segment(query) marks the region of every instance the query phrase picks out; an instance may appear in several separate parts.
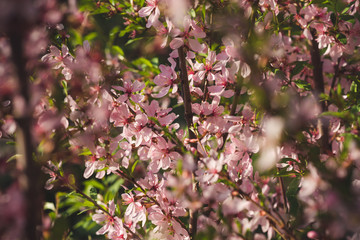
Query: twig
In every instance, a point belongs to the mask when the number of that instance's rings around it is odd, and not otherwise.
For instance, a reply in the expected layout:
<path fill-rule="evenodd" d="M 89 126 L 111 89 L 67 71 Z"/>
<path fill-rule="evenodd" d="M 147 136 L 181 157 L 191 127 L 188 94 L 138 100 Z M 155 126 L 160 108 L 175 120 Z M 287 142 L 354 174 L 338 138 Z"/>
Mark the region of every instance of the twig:
<path fill-rule="evenodd" d="M 333 77 L 331 85 L 330 92 L 329 95 L 331 99 L 332 96 L 332 92 L 331 90 L 333 90 L 335 86 L 336 81 L 339 75 L 339 68 L 341 59 L 339 58 L 337 63 L 334 68 L 335 72 Z"/>
<path fill-rule="evenodd" d="M 232 116 L 234 116 L 237 108 L 237 105 L 239 98 L 241 90 L 240 79 L 240 77 L 238 77 L 238 79 L 236 83 L 234 97 L 233 95 L 233 100 L 231 108 L 229 115 Z M 223 143 L 220 149 L 221 152 L 224 149 L 226 141 L 228 136 L 228 132 L 226 132 L 223 136 Z"/>
<path fill-rule="evenodd" d="M 109 211 L 99 204 L 89 196 L 86 194 L 75 185 L 70 183 L 69 182 L 66 178 L 56 173 L 55 173 L 57 176 L 57 178 L 70 188 L 74 190 L 79 194 L 85 198 L 89 201 L 94 204 L 94 206 L 105 213 L 111 217 L 113 217 L 112 216 Z M 125 225 L 122 226 L 134 237 L 139 240 L 141 240 L 141 237 L 134 232 L 128 227 Z M 52 171 L 54 171 L 53 170 L 47 167 L 49 169 Z"/>
<path fill-rule="evenodd" d="M 191 102 L 191 97 L 188 78 L 186 66 L 186 62 L 185 57 L 184 48 L 183 46 L 178 49 L 179 60 L 180 70 L 180 75 L 182 88 L 184 104 L 185 112 L 185 119 L 187 123 L 187 126 L 189 130 L 189 135 L 190 139 L 194 139 L 196 138 L 195 134 L 190 130 L 193 126 L 193 116 Z"/>
<path fill-rule="evenodd" d="M 285 188 L 284 186 L 284 182 L 282 177 L 279 177 L 280 188 L 284 203 L 284 208 L 287 214 L 289 212 L 288 205 L 287 201 Z M 276 168 L 278 169 L 279 172 L 280 170 L 280 168 Z"/>
<path fill-rule="evenodd" d="M 242 196 L 248 201 L 252 203 L 264 212 L 270 223 L 279 234 L 284 240 L 288 240 L 289 239 L 294 240 L 296 239 L 294 235 L 291 233 L 289 229 L 287 229 L 286 225 L 282 219 L 278 219 L 273 216 L 270 211 L 263 207 L 258 203 L 252 199 L 249 195 L 243 192 L 239 189 L 236 189 L 240 194 Z M 284 233 L 280 233 L 282 232 L 277 228 L 283 229 Z"/>
<path fill-rule="evenodd" d="M 162 209 L 160 204 L 155 198 L 148 195 L 146 191 L 141 185 L 136 182 L 136 180 L 128 176 L 121 171 L 119 170 L 115 172 L 113 172 L 117 175 L 125 179 L 133 184 L 140 189 L 143 194 L 155 204 L 160 207 L 161 210 L 164 215 L 167 215 L 165 211 Z M 186 227 L 183 223 L 178 217 L 172 216 L 170 217 L 174 218 L 189 234 L 189 232 Z"/>

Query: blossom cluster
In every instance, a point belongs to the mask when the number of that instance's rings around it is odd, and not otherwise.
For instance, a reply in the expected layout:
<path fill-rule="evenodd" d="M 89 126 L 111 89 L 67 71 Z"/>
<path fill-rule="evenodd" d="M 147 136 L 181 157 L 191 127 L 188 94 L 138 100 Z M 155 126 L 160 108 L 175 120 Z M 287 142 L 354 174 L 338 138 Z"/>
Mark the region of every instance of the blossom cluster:
<path fill-rule="evenodd" d="M 25 116 L 31 120 L 31 140 L 36 147 L 37 162 L 43 165 L 43 171 L 51 176 L 44 187 L 49 190 L 60 186 L 70 187 L 85 204 L 77 209 L 91 216 L 87 221 L 97 225 L 94 235 L 102 235 L 109 239 L 195 239 L 199 236 L 215 239 L 329 239 L 356 238 L 359 234 L 360 167 L 358 98 L 359 74 L 360 66 L 357 55 L 360 45 L 359 1 L 341 1 L 337 4 L 327 2 L 260 0 L 215 1 L 137 0 L 131 1 L 98 1 L 92 10 L 93 14 L 104 13 L 121 16 L 125 29 L 119 36 L 129 33 L 134 41 L 156 36 L 152 46 L 164 55 L 160 64 L 144 59 L 130 61 L 122 49 L 113 43 L 111 50 L 102 52 L 90 37 L 74 47 L 64 25 L 57 18 L 51 29 L 64 37 L 59 43 L 48 43 L 48 50 L 37 63 L 31 86 L 34 90 L 26 104 L 13 73 L 17 63 L 9 64 L 11 44 L 0 37 L 0 52 L 4 52 L 4 64 L 0 66 L 0 99 L 3 104 L 0 136 L 11 139 L 22 130 L 21 119 Z M 90 27 L 90 16 L 79 11 L 73 2 L 68 13 L 76 18 L 79 33 Z M 73 164 L 80 167 L 82 171 L 79 177 L 85 186 L 91 185 L 91 190 L 76 182 L 70 169 Z M 112 178 L 122 181 L 109 187 Z M 11 105 L 14 110 L 6 115 L 5 109 Z M 32 108 L 23 116 L 17 112 L 26 111 L 26 106 Z M 118 27 L 109 36 L 117 35 Z M 144 34 L 139 39 L 135 39 L 136 34 Z M 112 194 L 111 187 L 118 187 Z"/>

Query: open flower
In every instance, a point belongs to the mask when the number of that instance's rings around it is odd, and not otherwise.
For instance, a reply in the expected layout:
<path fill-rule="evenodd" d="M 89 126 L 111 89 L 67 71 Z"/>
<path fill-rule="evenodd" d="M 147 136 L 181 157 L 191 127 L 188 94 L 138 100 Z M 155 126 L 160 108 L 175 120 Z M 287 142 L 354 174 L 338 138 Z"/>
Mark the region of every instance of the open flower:
<path fill-rule="evenodd" d="M 109 233 L 109 235 L 115 235 L 120 236 L 118 235 L 126 236 L 126 232 L 123 226 L 122 220 L 116 216 L 115 215 L 115 211 L 116 207 L 114 202 L 112 199 L 108 204 L 108 212 L 104 212 L 100 210 L 99 213 L 94 214 L 92 218 L 96 223 L 101 224 L 105 224 L 95 233 L 98 235 L 102 235 L 106 233 Z"/>
<path fill-rule="evenodd" d="M 61 160 L 58 165 L 59 166 L 54 165 L 51 161 L 48 161 L 48 167 L 42 167 L 42 170 L 46 173 L 50 175 L 50 177 L 47 181 L 45 185 L 45 189 L 48 190 L 52 189 L 54 185 L 52 184 L 55 182 L 57 175 L 56 176 L 56 171 L 58 171 L 62 164 Z"/>
<path fill-rule="evenodd" d="M 147 6 L 140 9 L 139 11 L 139 15 L 140 17 L 144 17 L 149 16 L 148 21 L 146 25 L 147 28 L 149 28 L 152 26 L 157 22 L 160 15 L 160 11 L 158 7 L 159 0 L 146 0 Z"/>

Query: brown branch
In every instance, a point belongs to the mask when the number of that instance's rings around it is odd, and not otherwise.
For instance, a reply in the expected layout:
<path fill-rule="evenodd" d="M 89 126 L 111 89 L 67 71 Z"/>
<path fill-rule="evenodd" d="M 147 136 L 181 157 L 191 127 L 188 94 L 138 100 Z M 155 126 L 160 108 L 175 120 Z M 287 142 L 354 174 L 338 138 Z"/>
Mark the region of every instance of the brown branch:
<path fill-rule="evenodd" d="M 30 89 L 29 77 L 26 68 L 26 64 L 27 60 L 24 55 L 23 40 L 27 32 L 23 23 L 21 17 L 16 16 L 13 20 L 12 24 L 14 29 L 9 30 L 9 36 L 12 54 L 12 58 L 18 77 L 18 99 L 12 101 L 19 101 L 14 108 L 14 116 L 18 126 L 16 134 L 16 145 L 17 151 L 20 157 L 17 158 L 17 165 L 21 172 L 19 178 L 20 186 L 26 200 L 25 203 L 25 230 L 23 239 L 40 239 L 40 235 L 39 226 L 41 226 L 41 215 L 42 207 L 40 183 L 40 168 L 33 158 L 34 149 L 31 132 L 32 124 L 32 119 Z"/>
<path fill-rule="evenodd" d="M 232 116 L 234 116 L 237 108 L 237 103 L 238 103 L 241 90 L 241 86 L 239 82 L 240 82 L 240 77 L 238 77 L 238 79 L 236 83 L 234 97 L 233 95 L 233 100 L 231 108 L 229 115 Z M 226 132 L 223 136 L 223 143 L 220 149 L 221 152 L 224 149 L 226 141 L 228 137 L 228 132 Z"/>
<path fill-rule="evenodd" d="M 283 220 L 284 219 L 278 219 L 271 214 L 271 212 L 264 207 L 263 207 L 258 203 L 252 199 L 249 195 L 243 192 L 239 189 L 236 189 L 240 194 L 245 199 L 253 204 L 261 210 L 262 210 L 265 215 L 268 219 L 276 232 L 285 240 L 291 239 L 289 240 L 293 240 L 297 239 L 295 237 L 289 229 L 287 229 L 286 225 Z"/>
<path fill-rule="evenodd" d="M 311 43 L 312 44 L 310 52 L 311 52 L 311 60 L 313 67 L 313 73 L 314 87 L 315 87 L 314 91 L 314 95 L 319 102 L 320 100 L 320 94 L 325 92 L 324 91 L 324 86 L 323 69 L 320 52 L 318 46 L 318 44 L 316 40 L 316 31 L 313 29 L 311 29 L 312 38 Z M 318 120 L 319 128 L 322 133 L 321 140 L 321 145 L 322 149 L 326 152 L 331 151 L 331 149 L 330 145 L 328 141 L 329 137 L 328 124 L 328 120 L 327 120 L 323 118 Z M 328 106 L 327 105 L 326 101 L 322 101 L 321 104 L 322 111 L 326 111 Z"/>
<path fill-rule="evenodd" d="M 311 45 L 312 43 L 311 50 L 311 59 L 313 67 L 313 76 L 315 91 L 315 95 L 318 99 L 320 94 L 324 92 L 324 87 L 323 70 L 320 52 L 318 46 L 318 44 L 316 40 L 315 30 L 311 31 L 312 36 Z M 324 106 L 322 106 L 324 111 Z"/>
<path fill-rule="evenodd" d="M 100 205 L 94 200 L 89 196 L 86 194 L 75 185 L 71 183 L 64 177 L 60 175 L 55 172 L 56 175 L 58 179 L 71 189 L 75 191 L 83 197 L 85 198 L 93 204 L 98 209 L 102 211 L 106 214 L 111 217 L 113 217 L 107 209 Z M 141 237 L 134 232 L 128 227 L 125 225 L 122 226 L 136 239 L 141 240 Z M 49 169 L 52 171 L 54 171 L 53 170 L 47 167 Z"/>
<path fill-rule="evenodd" d="M 282 177 L 279 177 L 280 188 L 284 204 L 284 208 L 287 214 L 289 212 L 287 199 L 286 196 L 286 192 L 283 179 Z M 277 168 L 278 171 L 280 171 L 280 168 Z"/>
<path fill-rule="evenodd" d="M 119 170 L 113 173 L 125 179 L 133 184 L 140 189 L 143 194 L 155 204 L 160 207 L 160 209 L 164 215 L 167 215 L 167 213 L 162 209 L 160 204 L 155 198 L 148 195 L 146 191 L 141 185 L 136 182 L 136 180 L 129 176 L 123 173 L 123 172 Z M 189 234 L 189 232 L 186 227 L 183 223 L 178 217 L 172 216 L 170 217 L 174 218 Z"/>
<path fill-rule="evenodd" d="M 178 49 L 179 60 L 180 70 L 180 75 L 182 88 L 184 105 L 185 111 L 185 119 L 187 123 L 187 126 L 189 130 L 189 135 L 190 139 L 195 139 L 196 137 L 194 133 L 191 130 L 193 126 L 193 116 L 191 102 L 191 97 L 188 78 L 184 49 L 184 47 L 183 46 Z"/>
<path fill-rule="evenodd" d="M 185 117 L 187 125 L 189 132 L 189 139 L 196 139 L 195 133 L 192 131 L 193 125 L 193 116 L 191 102 L 191 97 L 187 72 L 185 54 L 183 46 L 178 49 L 180 71 L 180 75 L 182 88 L 184 105 L 185 111 Z M 189 227 L 191 240 L 195 238 L 197 230 L 197 226 L 198 212 L 197 210 L 193 211 L 191 209 L 189 213 L 190 215 L 190 223 Z M 195 181 L 195 176 L 194 174 L 197 168 L 198 159 L 195 159 L 195 168 L 192 174 L 193 190 L 195 192 L 197 191 Z M 196 143 L 190 143 L 192 148 L 196 148 Z"/>
<path fill-rule="evenodd" d="M 334 68 L 335 71 L 334 74 L 331 85 L 330 89 L 329 96 L 332 97 L 332 91 L 330 90 L 333 90 L 335 86 L 336 81 L 339 76 L 339 72 L 340 72 L 339 70 L 341 58 L 339 58 L 337 63 Z"/>

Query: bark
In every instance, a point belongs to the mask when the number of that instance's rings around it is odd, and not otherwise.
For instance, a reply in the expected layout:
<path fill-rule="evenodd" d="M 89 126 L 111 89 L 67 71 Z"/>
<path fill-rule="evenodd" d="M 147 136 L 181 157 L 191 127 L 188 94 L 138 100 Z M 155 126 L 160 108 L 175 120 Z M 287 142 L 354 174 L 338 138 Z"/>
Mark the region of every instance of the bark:
<path fill-rule="evenodd" d="M 17 158 L 17 166 L 20 171 L 19 178 L 20 187 L 24 197 L 25 221 L 25 227 L 22 239 L 40 239 L 40 233 L 39 228 L 41 224 L 41 208 L 42 210 L 41 198 L 40 166 L 33 160 L 34 150 L 31 131 L 32 123 L 32 116 L 30 100 L 31 100 L 30 91 L 30 82 L 26 66 L 27 60 L 24 55 L 24 51 L 23 47 L 25 34 L 28 26 L 24 24 L 21 18 L 15 18 L 12 22 L 12 29 L 9 30 L 9 36 L 12 53 L 12 60 L 16 69 L 18 81 L 18 93 L 17 98 L 13 101 L 20 101 L 20 106 L 16 102 L 14 109 L 14 115 L 17 123 L 16 142 L 16 149 L 20 157 Z"/>
<path fill-rule="evenodd" d="M 189 138 L 192 139 L 196 139 L 196 135 L 195 134 L 191 129 L 193 129 L 193 116 L 191 102 L 191 97 L 187 72 L 185 55 L 184 51 L 184 47 L 183 46 L 178 49 L 179 59 L 180 71 L 180 75 L 183 95 L 183 96 L 185 112 L 185 117 L 187 124 L 187 125 L 189 132 Z M 190 223 L 189 227 L 190 235 L 191 239 L 194 239 L 196 235 L 197 229 L 197 227 L 198 211 L 190 211 Z M 197 191 L 194 176 L 195 169 L 192 175 L 193 185 L 193 191 Z M 196 148 L 196 143 L 191 143 L 191 148 Z M 195 160 L 195 165 L 197 168 L 197 160 Z"/>

